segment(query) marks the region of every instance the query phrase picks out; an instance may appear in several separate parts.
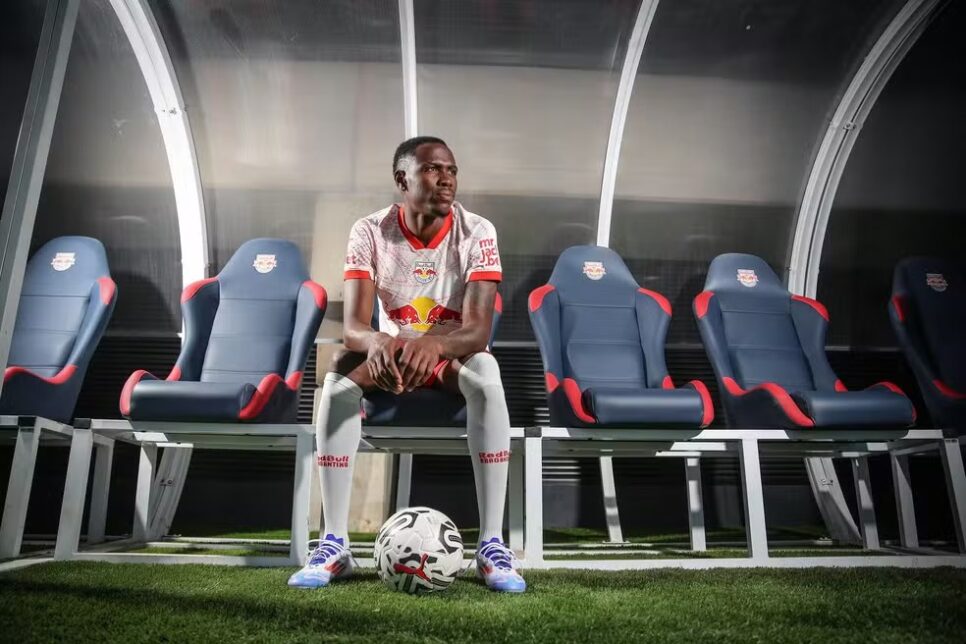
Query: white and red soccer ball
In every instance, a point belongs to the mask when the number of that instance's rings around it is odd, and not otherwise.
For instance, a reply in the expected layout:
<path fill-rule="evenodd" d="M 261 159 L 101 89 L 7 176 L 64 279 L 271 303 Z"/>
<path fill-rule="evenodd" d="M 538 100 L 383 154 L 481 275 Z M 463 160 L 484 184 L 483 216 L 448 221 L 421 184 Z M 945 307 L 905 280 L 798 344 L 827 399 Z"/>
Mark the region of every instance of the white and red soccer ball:
<path fill-rule="evenodd" d="M 374 559 L 378 576 L 390 588 L 412 594 L 419 594 L 444 590 L 453 582 L 463 569 L 463 543 L 458 530 L 453 522 L 442 513 L 427 507 L 415 507 L 402 510 L 391 516 L 383 525 L 376 538 L 374 549 Z"/>

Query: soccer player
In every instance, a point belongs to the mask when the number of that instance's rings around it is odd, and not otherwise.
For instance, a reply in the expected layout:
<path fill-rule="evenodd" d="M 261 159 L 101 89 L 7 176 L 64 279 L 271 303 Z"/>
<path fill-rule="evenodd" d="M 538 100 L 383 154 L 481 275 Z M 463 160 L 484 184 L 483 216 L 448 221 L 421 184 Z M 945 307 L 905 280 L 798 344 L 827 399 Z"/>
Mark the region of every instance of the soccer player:
<path fill-rule="evenodd" d="M 502 276 L 495 230 L 488 220 L 467 211 L 456 200 L 457 168 L 453 153 L 441 139 L 423 136 L 407 140 L 398 146 L 393 159 L 393 178 L 403 200 L 356 222 L 351 230 L 345 265 L 344 349 L 334 357 L 324 381 L 317 419 L 317 450 L 322 490 L 325 537 L 311 554 L 307 565 L 289 578 L 289 586 L 317 588 L 352 572 L 347 526 L 353 465 L 361 434 L 360 401 L 364 393 L 378 388 L 398 395 L 424 386 L 462 393 L 467 403 L 467 433 L 475 479 L 480 521 L 480 539 L 476 556 L 477 570 L 491 590 L 522 593 L 527 587 L 501 535 L 509 456 L 509 418 L 497 361 L 486 349 L 491 328 L 497 285 Z M 370 327 L 376 294 L 382 304 L 379 332 Z"/>

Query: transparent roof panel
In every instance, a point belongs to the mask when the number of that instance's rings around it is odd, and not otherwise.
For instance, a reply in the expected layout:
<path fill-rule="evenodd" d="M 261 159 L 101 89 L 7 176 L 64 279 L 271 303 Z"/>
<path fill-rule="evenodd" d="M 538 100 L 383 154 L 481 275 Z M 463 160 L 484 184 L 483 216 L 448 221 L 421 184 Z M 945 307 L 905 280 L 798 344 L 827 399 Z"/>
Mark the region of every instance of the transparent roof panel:
<path fill-rule="evenodd" d="M 962 259 L 966 228 L 966 187 L 962 177 L 966 162 L 966 45 L 966 4 L 951 3 L 939 14 L 900 64 L 879 98 L 859 134 L 839 186 L 827 229 L 817 293 L 830 312 L 829 344 L 859 347 L 888 347 L 897 345 L 886 313 L 895 264 L 904 257 L 919 255 Z"/>
<path fill-rule="evenodd" d="M 214 271 L 219 269 L 244 240 L 265 236 L 287 238 L 299 244 L 314 277 L 327 287 L 331 301 L 342 300 L 342 268 L 348 231 L 355 220 L 392 202 L 391 158 L 396 145 L 403 139 L 403 128 L 398 6 L 395 0 L 357 2 L 180 0 L 153 4 L 182 86 L 200 161 Z"/>
<path fill-rule="evenodd" d="M 47 165 L 32 241 L 33 249 L 55 237 L 65 235 L 87 235 L 99 239 L 106 247 L 112 275 L 120 293 L 110 328 L 143 332 L 175 333 L 180 330 L 181 259 L 176 207 L 170 174 L 154 108 L 132 50 L 108 0 L 85 0 L 80 7 Z"/>
<path fill-rule="evenodd" d="M 21 122 L 44 16 L 44 3 L 36 0 L 29 2 L 14 2 L 0 3 L 0 76 L 3 82 L 3 91 L 0 95 L 0 205 L 4 201 Z"/>
<path fill-rule="evenodd" d="M 815 150 L 839 95 L 867 48 L 896 10 L 898 4 L 885 0 L 861 0 L 846 3 L 835 0 L 718 1 L 683 0 L 659 3 L 643 53 L 629 109 L 620 158 L 612 225 L 612 246 L 624 257 L 642 285 L 668 295 L 677 309 L 669 335 L 670 343 L 693 343 L 699 340 L 689 311 L 691 299 L 701 290 L 709 261 L 723 252 L 747 252 L 761 256 L 782 275 L 799 201 Z"/>
<path fill-rule="evenodd" d="M 531 3 L 503 2 L 469 3 L 430 1 L 415 3 L 415 29 L 420 133 L 440 136 L 450 144 L 460 166 L 459 200 L 470 210 L 490 219 L 497 227 L 505 280 L 501 286 L 505 307 L 498 340 L 533 339 L 525 303 L 530 290 L 545 282 L 560 251 L 573 244 L 594 242 L 602 168 L 620 69 L 639 3 L 622 1 L 589 3 L 576 0 L 548 1 Z"/>

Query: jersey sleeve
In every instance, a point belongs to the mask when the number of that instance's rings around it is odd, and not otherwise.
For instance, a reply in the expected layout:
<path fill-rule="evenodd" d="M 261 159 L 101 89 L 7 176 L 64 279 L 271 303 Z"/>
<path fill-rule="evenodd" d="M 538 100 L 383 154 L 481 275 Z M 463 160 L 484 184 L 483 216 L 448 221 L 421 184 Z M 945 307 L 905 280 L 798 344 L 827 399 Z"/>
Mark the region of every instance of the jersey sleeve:
<path fill-rule="evenodd" d="M 495 229 L 489 221 L 483 220 L 473 231 L 470 237 L 466 266 L 464 272 L 465 282 L 480 280 L 500 282 L 502 278 L 502 270 Z"/>
<path fill-rule="evenodd" d="M 344 279 L 374 279 L 375 271 L 373 264 L 374 250 L 374 241 L 370 226 L 365 219 L 356 222 L 350 232 L 344 268 Z"/>

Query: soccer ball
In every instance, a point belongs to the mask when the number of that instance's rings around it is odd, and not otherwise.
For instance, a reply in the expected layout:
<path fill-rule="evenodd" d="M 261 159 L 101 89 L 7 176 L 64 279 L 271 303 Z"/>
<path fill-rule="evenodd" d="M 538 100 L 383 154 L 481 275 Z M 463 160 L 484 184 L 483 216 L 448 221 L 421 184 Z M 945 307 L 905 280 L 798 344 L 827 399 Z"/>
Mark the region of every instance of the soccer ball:
<path fill-rule="evenodd" d="M 419 594 L 446 589 L 463 569 L 463 546 L 461 537 L 454 523 L 442 513 L 427 507 L 414 507 L 401 510 L 393 515 L 384 523 L 377 536 L 374 548 L 374 559 L 378 575 L 389 588 L 413 594 Z"/>

